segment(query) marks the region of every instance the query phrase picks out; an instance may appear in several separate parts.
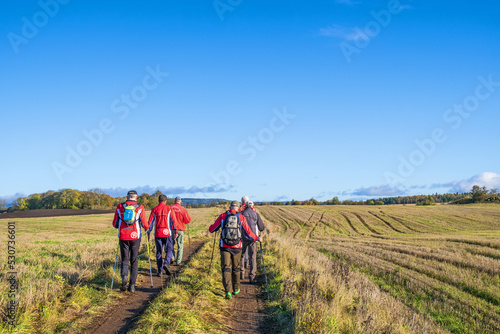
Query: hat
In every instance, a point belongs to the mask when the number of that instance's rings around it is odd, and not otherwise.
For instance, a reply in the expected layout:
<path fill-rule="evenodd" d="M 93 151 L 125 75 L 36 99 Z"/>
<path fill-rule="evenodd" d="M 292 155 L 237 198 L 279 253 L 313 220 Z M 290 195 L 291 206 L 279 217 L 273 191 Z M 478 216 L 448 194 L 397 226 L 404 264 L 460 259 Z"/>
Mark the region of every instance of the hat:
<path fill-rule="evenodd" d="M 237 201 L 232 201 L 231 203 L 231 207 L 239 207 L 240 205 L 241 204 Z"/>
<path fill-rule="evenodd" d="M 183 199 L 179 196 L 175 197 L 175 202 L 179 202 Z"/>
<path fill-rule="evenodd" d="M 251 201 L 248 201 L 247 204 L 248 207 L 253 207 L 254 205 L 255 204 Z"/>
<path fill-rule="evenodd" d="M 134 195 L 138 195 L 137 191 L 133 190 L 129 190 L 131 191 L 128 191 L 127 196 Z"/>

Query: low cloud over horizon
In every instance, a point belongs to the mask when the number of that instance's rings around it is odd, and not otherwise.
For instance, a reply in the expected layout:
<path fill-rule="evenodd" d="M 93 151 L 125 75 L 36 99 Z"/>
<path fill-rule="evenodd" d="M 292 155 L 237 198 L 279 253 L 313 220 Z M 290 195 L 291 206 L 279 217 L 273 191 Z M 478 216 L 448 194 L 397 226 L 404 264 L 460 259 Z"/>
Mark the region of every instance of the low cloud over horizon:
<path fill-rule="evenodd" d="M 470 192 L 473 186 L 476 185 L 487 188 L 488 190 L 493 189 L 500 189 L 500 174 L 493 172 L 483 172 L 468 179 L 443 183 L 438 183 L 427 185 L 416 185 L 408 187 L 401 186 L 383 185 L 359 188 L 352 191 L 345 191 L 338 194 L 348 196 L 348 195 L 372 197 L 383 197 L 404 196 L 409 194 L 411 190 L 420 189 L 426 189 L 429 191 L 439 189 L 448 188 L 447 192 L 452 193 L 463 193 Z"/>

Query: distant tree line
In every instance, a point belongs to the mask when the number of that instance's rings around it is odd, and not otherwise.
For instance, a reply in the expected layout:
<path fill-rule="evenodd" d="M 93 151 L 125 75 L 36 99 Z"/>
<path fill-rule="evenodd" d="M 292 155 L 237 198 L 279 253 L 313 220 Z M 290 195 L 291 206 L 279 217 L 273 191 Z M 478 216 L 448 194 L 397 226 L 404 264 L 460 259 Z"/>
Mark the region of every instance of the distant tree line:
<path fill-rule="evenodd" d="M 497 189 L 486 190 L 486 187 L 481 187 L 474 185 L 470 193 L 451 193 L 427 195 L 417 195 L 407 196 L 389 197 L 356 201 L 350 200 L 339 200 L 338 197 L 333 197 L 332 199 L 321 202 L 313 198 L 305 201 L 294 200 L 283 202 L 276 201 L 255 203 L 258 205 L 371 205 L 410 204 L 415 204 L 421 206 L 434 205 L 437 203 L 455 203 L 460 204 L 484 202 L 493 202 L 500 203 L 500 194 L 498 194 Z"/>
<path fill-rule="evenodd" d="M 26 197 L 20 197 L 15 200 L 12 206 L 5 210 L 9 212 L 42 209 L 99 209 L 103 210 L 110 209 L 114 209 L 118 204 L 126 201 L 126 197 L 113 197 L 106 194 L 99 188 L 95 188 L 88 191 L 81 191 L 70 189 L 63 189 L 59 191 L 48 191 L 44 193 L 38 193 L 30 195 Z M 151 209 L 158 204 L 158 197 L 162 194 L 159 190 L 151 194 L 144 193 L 138 196 L 138 203 L 143 205 L 147 208 Z M 166 203 L 170 205 L 174 203 L 174 199 L 168 198 Z M 4 200 L 0 205 L 5 208 L 7 205 Z"/>

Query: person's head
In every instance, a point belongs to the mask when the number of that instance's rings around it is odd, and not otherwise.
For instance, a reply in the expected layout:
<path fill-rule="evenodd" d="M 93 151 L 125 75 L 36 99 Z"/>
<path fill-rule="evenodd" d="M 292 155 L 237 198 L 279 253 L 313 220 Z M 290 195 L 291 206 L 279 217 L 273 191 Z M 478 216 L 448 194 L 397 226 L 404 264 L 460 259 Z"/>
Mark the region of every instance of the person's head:
<path fill-rule="evenodd" d="M 237 210 L 239 208 L 240 204 L 238 201 L 232 201 L 231 204 L 230 209 L 231 209 L 234 210 L 232 209 Z"/>
<path fill-rule="evenodd" d="M 180 203 L 178 204 L 182 203 L 182 200 L 180 196 L 177 196 L 175 199 L 175 203 Z"/>
<path fill-rule="evenodd" d="M 243 196 L 241 200 L 243 204 L 244 203 L 247 203 L 249 201 L 249 197 L 247 196 Z"/>
<path fill-rule="evenodd" d="M 248 201 L 246 205 L 248 207 L 253 208 L 254 207 L 254 203 L 252 201 Z"/>
<path fill-rule="evenodd" d="M 160 203 L 166 203 L 167 201 L 167 196 L 162 194 L 161 196 L 160 194 L 158 198 L 159 202 Z"/>
<path fill-rule="evenodd" d="M 130 190 L 127 194 L 127 200 L 133 200 L 133 201 L 137 200 L 138 196 L 137 192 L 134 190 Z"/>

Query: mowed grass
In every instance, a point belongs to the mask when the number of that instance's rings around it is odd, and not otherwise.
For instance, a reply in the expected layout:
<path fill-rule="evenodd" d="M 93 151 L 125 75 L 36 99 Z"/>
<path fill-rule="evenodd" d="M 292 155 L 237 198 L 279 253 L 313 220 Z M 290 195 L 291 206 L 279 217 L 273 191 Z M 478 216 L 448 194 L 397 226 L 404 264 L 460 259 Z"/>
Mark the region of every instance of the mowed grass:
<path fill-rule="evenodd" d="M 337 316 L 320 318 L 322 332 L 373 332 L 372 325 L 378 326 L 375 332 L 428 332 L 429 327 L 455 333 L 500 333 L 500 205 L 471 205 L 463 206 L 443 205 L 430 207 L 402 206 L 362 206 L 260 207 L 260 213 L 283 235 L 284 240 L 275 240 L 281 250 L 277 253 L 283 258 L 294 258 L 283 253 L 290 243 L 297 243 L 298 250 L 288 252 L 296 255 L 298 262 L 304 257 L 312 260 L 303 264 L 302 269 L 287 276 L 288 284 L 292 286 L 297 296 L 288 299 L 291 304 L 307 292 L 319 300 L 310 305 L 323 305 L 300 311 L 296 306 L 295 330 L 309 323 L 299 323 L 298 318 L 311 318 L 311 314 L 332 314 Z M 360 282 L 357 290 L 352 281 L 363 282 L 363 278 L 377 285 L 379 290 L 410 310 L 399 314 L 391 311 L 391 304 L 381 304 L 375 313 L 366 312 L 360 314 L 359 310 L 370 309 L 373 299 L 373 287 Z M 322 289 L 319 284 L 325 275 L 329 277 L 330 285 L 338 287 L 334 295 L 342 300 L 333 301 L 328 295 L 327 282 Z M 339 311 L 339 303 L 355 298 L 357 316 L 348 307 Z M 307 285 L 296 283 L 309 274 L 308 285 L 316 285 L 315 289 L 307 289 Z M 391 321 L 385 325 L 377 312 L 385 312 Z M 411 314 L 420 322 L 408 321 Z M 322 264 L 315 268 L 314 257 Z M 281 267 L 280 275 L 287 271 Z M 353 298 L 348 294 L 356 290 Z M 418 323 L 412 328 L 409 324 Z M 345 284 L 337 283 L 343 279 Z"/>
<path fill-rule="evenodd" d="M 33 333 L 78 332 L 92 321 L 95 316 L 100 314 L 114 301 L 124 295 L 117 291 L 121 280 L 119 275 L 120 261 L 119 256 L 115 277 L 114 290 L 109 290 L 112 277 L 118 241 L 116 229 L 111 226 L 113 214 L 58 217 L 48 218 L 32 218 L 9 220 L 0 220 L 6 233 L 8 221 L 16 221 L 16 261 L 15 268 L 19 283 L 19 293 L 16 299 L 19 303 L 16 317 L 17 323 L 15 327 L 8 327 L 6 313 L 1 313 L 0 332 Z M 207 224 L 215 219 L 218 209 L 189 209 L 193 218 L 189 233 L 193 239 L 206 235 Z M 7 270 L 7 252 L 5 247 L 0 256 L 0 304 L 6 306 L 9 287 L 5 277 Z M 139 271 L 149 271 L 145 238 L 143 235 L 139 259 Z M 188 246 L 188 238 L 186 234 L 185 248 Z M 155 254 L 151 254 L 153 265 Z"/>

